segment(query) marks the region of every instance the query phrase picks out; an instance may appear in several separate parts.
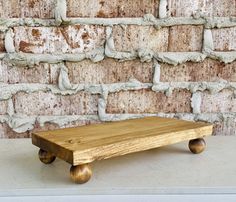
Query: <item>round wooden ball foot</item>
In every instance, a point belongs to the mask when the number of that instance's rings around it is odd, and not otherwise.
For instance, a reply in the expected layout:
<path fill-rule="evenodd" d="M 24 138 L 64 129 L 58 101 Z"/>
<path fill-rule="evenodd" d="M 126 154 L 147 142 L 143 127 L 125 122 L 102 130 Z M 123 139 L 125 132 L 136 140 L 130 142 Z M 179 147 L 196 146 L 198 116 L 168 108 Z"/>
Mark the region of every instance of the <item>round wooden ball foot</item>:
<path fill-rule="evenodd" d="M 71 178 L 75 183 L 82 184 L 87 182 L 91 178 L 92 174 L 91 166 L 88 164 L 82 164 L 84 165 L 71 166 L 70 170 L 70 174 Z"/>
<path fill-rule="evenodd" d="M 45 164 L 49 164 L 53 162 L 56 158 L 56 156 L 55 156 L 50 152 L 46 151 L 42 149 L 40 149 L 38 153 L 39 158 L 41 162 Z"/>
<path fill-rule="evenodd" d="M 205 140 L 202 138 L 197 138 L 199 139 L 194 139 L 189 141 L 189 148 L 191 152 L 195 154 L 199 154 L 199 153 L 203 152 L 206 146 Z"/>

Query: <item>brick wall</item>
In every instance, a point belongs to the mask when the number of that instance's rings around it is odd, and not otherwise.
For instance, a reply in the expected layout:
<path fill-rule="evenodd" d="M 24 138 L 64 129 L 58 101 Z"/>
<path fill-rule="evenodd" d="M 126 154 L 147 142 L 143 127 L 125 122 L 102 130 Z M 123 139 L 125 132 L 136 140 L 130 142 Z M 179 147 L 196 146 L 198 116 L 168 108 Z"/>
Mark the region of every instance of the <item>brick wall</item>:
<path fill-rule="evenodd" d="M 214 123 L 214 135 L 236 135 L 236 0 L 144 0 L 109 0 L 11 0 L 6 1 L 0 0 L 0 138 L 12 138 L 29 137 L 32 131 L 78 126 L 88 124 L 154 115 L 196 121 L 201 121 Z"/>

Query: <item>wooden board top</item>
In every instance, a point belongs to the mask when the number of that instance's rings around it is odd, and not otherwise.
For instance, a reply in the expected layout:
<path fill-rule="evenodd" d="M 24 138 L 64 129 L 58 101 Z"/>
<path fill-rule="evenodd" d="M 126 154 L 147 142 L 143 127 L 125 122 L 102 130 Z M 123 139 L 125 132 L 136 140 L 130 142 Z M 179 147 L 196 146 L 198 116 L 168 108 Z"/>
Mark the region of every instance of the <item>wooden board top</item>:
<path fill-rule="evenodd" d="M 179 142 L 181 141 L 188 140 L 211 135 L 212 131 L 212 125 L 204 123 L 199 123 L 167 118 L 151 117 L 113 122 L 105 122 L 107 123 L 89 125 L 73 128 L 60 129 L 51 131 L 38 132 L 32 134 L 32 143 L 40 148 L 53 153 L 58 157 L 74 165 L 82 164 L 91 162 L 95 160 L 99 160 L 130 153 L 149 149 Z"/>

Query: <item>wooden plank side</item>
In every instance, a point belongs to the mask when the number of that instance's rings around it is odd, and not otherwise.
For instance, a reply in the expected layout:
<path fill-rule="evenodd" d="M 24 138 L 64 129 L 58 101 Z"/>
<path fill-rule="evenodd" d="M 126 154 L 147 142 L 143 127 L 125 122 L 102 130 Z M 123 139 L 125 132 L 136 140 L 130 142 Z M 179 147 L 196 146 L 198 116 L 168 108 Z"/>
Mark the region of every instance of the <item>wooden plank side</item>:
<path fill-rule="evenodd" d="M 172 144 L 184 141 L 203 137 L 210 136 L 212 133 L 213 126 L 209 125 L 210 126 L 206 126 L 199 128 L 167 133 L 156 136 L 155 133 L 152 136 L 150 133 L 148 137 L 137 138 L 127 141 L 128 140 L 117 142 L 113 144 L 108 144 L 101 147 L 95 147 L 87 150 L 81 151 L 75 151 L 73 155 L 73 165 L 78 165 L 92 162 L 98 160 L 106 159 L 127 154 L 146 150 L 155 148 Z"/>
<path fill-rule="evenodd" d="M 44 137 L 38 136 L 39 135 L 33 133 L 32 136 L 32 144 L 46 151 L 48 151 L 52 153 L 57 157 L 60 158 L 65 161 L 71 164 L 73 164 L 73 152 L 70 150 L 64 148 L 60 145 L 59 145 L 54 142 L 50 142 L 49 140 L 42 138 Z"/>

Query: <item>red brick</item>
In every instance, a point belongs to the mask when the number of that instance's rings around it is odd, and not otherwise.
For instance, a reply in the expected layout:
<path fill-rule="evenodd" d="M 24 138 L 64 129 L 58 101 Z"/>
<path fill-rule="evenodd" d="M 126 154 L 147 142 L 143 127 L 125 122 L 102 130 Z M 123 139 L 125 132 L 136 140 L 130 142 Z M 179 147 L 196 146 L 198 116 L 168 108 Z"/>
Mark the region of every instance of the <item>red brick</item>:
<path fill-rule="evenodd" d="M 3 18 L 54 18 L 54 16 L 55 0 L 10 0 L 4 1 L 6 0 L 0 0 L 0 17 Z"/>
<path fill-rule="evenodd" d="M 14 66 L 12 67 L 0 61 L 0 82 L 9 83 L 9 84 L 22 83 L 43 83 L 47 84 L 52 83 L 56 83 L 56 76 L 58 77 L 58 75 L 53 75 L 52 76 L 51 68 L 52 70 L 51 65 L 50 65 L 46 63 L 42 63 L 31 68 L 22 67 L 18 66 Z"/>
<path fill-rule="evenodd" d="M 175 66 L 167 64 L 161 64 L 161 71 L 160 81 L 165 82 L 184 82 L 188 81 L 192 82 L 205 81 L 212 81 L 212 82 L 221 80 L 222 79 L 233 82 L 236 82 L 236 61 L 232 63 L 228 64 L 223 63 L 215 60 L 209 59 L 207 59 L 202 62 L 198 63 L 190 62 L 188 62 Z"/>
<path fill-rule="evenodd" d="M 235 51 L 236 49 L 236 27 L 231 27 L 231 28 L 213 29 L 212 30 L 213 41 L 214 45 L 214 49 L 217 51 Z"/>
<path fill-rule="evenodd" d="M 107 113 L 148 113 L 167 112 L 165 113 L 172 112 L 190 112 L 191 108 L 190 104 L 191 94 L 188 90 L 175 90 L 168 98 L 164 93 L 160 92 L 156 92 L 146 89 L 141 90 L 131 91 L 122 91 L 114 93 L 109 94 L 107 104 L 107 110 L 106 108 Z"/>
<path fill-rule="evenodd" d="M 216 16 L 221 17 L 236 16 L 236 1 L 234 0 L 198 0 L 194 1 L 186 0 L 168 0 L 168 8 L 172 17 L 188 17 L 192 16 L 196 12 L 200 11 L 206 16 Z"/>
<path fill-rule="evenodd" d="M 4 41 L 5 35 L 2 33 L 0 33 L 0 52 L 5 52 L 5 46 Z"/>
<path fill-rule="evenodd" d="M 128 25 L 124 27 L 119 25 L 113 27 L 113 36 L 115 45 L 115 49 L 118 51 L 134 51 L 142 48 L 143 49 L 148 49 L 152 50 L 156 52 L 163 52 L 167 51 L 168 43 L 168 28 L 163 28 L 159 30 L 156 29 L 152 26 L 144 26 L 132 25 Z"/>
<path fill-rule="evenodd" d="M 7 112 L 7 101 L 0 101 L 0 115 L 5 115 Z"/>
<path fill-rule="evenodd" d="M 119 62 L 115 60 L 111 59 L 106 59 L 98 63 L 94 63 L 88 60 L 85 60 L 78 63 L 69 62 L 65 63 L 68 68 L 69 72 L 69 78 L 72 83 L 100 84 L 105 83 L 105 84 L 114 83 L 124 82 L 128 82 L 130 78 L 134 78 L 142 82 L 151 83 L 153 78 L 153 63 L 142 63 L 138 60 L 135 60 L 123 62 Z"/>
<path fill-rule="evenodd" d="M 182 25 L 176 26 L 170 27 L 168 50 L 168 51 L 179 52 L 197 51 L 201 51 L 202 47 L 203 33 L 203 26 Z"/>
<path fill-rule="evenodd" d="M 107 1 L 103 0 L 68 0 L 67 3 L 67 15 L 70 17 L 99 17 L 104 18 L 127 17 L 141 17 L 146 14 L 150 13 L 154 15 L 155 16 L 157 16 L 158 12 L 158 10 L 159 0 L 144 0 L 146 1 L 138 0 L 111 0 Z"/>
<path fill-rule="evenodd" d="M 227 136 L 232 135 L 236 135 L 236 129 L 235 131 L 236 125 L 236 118 L 229 118 L 224 121 L 220 122 L 215 122 L 214 124 L 213 131 L 213 135 L 223 135 Z"/>
<path fill-rule="evenodd" d="M 56 27 L 14 27 L 15 37 L 15 43 L 16 51 L 20 51 L 28 53 L 52 53 L 56 54 L 63 53 L 80 53 L 87 52 L 99 47 L 104 46 L 105 38 L 105 28 L 101 26 L 89 25 L 74 25 L 76 26 Z"/>
<path fill-rule="evenodd" d="M 236 99 L 234 95 L 233 91 L 225 89 L 216 94 L 211 94 L 206 91 L 202 95 L 201 111 L 204 112 L 212 113 L 217 112 L 236 112 Z"/>
<path fill-rule="evenodd" d="M 97 114 L 97 105 L 98 95 L 91 95 L 87 93 L 83 92 L 78 92 L 77 94 L 73 95 L 64 96 L 60 95 L 56 95 L 49 92 L 37 92 L 28 94 L 21 92 L 16 94 L 13 98 L 16 113 L 30 115 L 69 115 L 92 114 Z"/>

